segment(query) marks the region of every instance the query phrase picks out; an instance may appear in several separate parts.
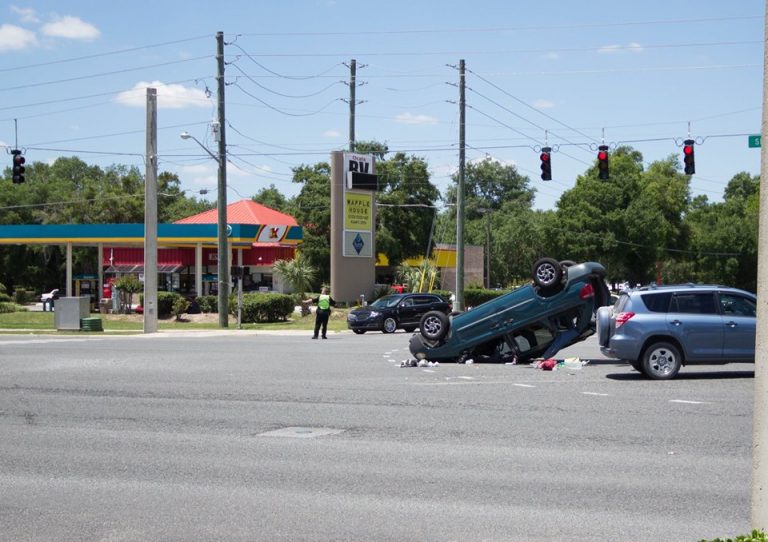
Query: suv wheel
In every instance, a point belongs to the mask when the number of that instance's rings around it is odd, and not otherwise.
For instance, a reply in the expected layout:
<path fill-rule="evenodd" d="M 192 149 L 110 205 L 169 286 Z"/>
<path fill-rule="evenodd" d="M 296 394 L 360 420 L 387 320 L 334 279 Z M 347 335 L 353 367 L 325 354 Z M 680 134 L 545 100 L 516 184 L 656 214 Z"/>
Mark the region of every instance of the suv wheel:
<path fill-rule="evenodd" d="M 395 319 L 391 317 L 389 317 L 384 320 L 383 325 L 382 331 L 385 333 L 394 333 L 397 328 L 397 323 Z"/>
<path fill-rule="evenodd" d="M 422 316 L 420 320 L 419 327 L 422 335 L 427 339 L 431 341 L 440 341 L 447 335 L 449 324 L 449 319 L 447 315 L 439 311 L 429 311 Z"/>
<path fill-rule="evenodd" d="M 646 350 L 643 356 L 642 363 L 643 372 L 652 379 L 661 380 L 671 379 L 675 377 L 681 368 L 682 360 L 679 350 L 672 344 L 665 342 L 658 342 L 650 345 Z"/>
<path fill-rule="evenodd" d="M 535 285 L 544 290 L 551 290 L 561 282 L 563 274 L 563 268 L 558 261 L 552 258 L 540 258 L 534 265 L 532 274 Z"/>

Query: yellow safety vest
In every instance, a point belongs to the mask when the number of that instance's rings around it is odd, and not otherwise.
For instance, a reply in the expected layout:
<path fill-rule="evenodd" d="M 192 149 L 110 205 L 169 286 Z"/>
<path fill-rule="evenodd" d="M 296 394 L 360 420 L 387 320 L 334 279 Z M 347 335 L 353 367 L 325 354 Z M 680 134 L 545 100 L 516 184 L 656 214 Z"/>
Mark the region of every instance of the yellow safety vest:
<path fill-rule="evenodd" d="M 320 295 L 319 297 L 318 304 L 318 308 L 323 310 L 327 310 L 330 309 L 330 296 L 328 295 Z"/>

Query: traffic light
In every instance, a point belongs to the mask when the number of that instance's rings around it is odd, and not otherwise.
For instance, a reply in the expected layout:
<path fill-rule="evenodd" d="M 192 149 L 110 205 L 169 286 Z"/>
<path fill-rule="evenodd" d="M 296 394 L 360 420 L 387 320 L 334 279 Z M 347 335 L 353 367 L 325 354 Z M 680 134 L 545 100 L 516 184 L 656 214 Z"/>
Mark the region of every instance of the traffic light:
<path fill-rule="evenodd" d="M 540 155 L 541 165 L 541 179 L 547 181 L 552 180 L 551 163 L 551 147 L 543 147 Z"/>
<path fill-rule="evenodd" d="M 598 175 L 600 179 L 607 180 L 609 177 L 609 162 L 608 145 L 600 145 L 598 148 L 598 152 L 597 156 L 598 162 Z"/>
<path fill-rule="evenodd" d="M 684 154 L 684 170 L 685 174 L 690 175 L 695 174 L 695 167 L 694 144 L 694 140 L 690 139 L 686 139 L 684 142 L 683 152 Z"/>
<path fill-rule="evenodd" d="M 12 171 L 12 180 L 13 184 L 20 184 L 25 182 L 25 175 L 24 177 L 25 169 L 24 165 L 25 163 L 25 158 L 22 154 L 20 150 L 15 149 L 11 151 L 13 164 Z"/>

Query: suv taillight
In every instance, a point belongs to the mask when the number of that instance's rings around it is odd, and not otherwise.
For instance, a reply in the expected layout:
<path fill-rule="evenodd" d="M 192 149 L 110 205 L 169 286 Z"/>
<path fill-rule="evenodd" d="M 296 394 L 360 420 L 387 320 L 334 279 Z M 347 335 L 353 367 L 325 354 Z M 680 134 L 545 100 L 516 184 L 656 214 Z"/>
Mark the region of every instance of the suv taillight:
<path fill-rule="evenodd" d="M 586 284 L 586 285 L 582 287 L 579 293 L 579 298 L 583 300 L 594 296 L 594 290 L 591 284 Z"/>
<path fill-rule="evenodd" d="M 635 314 L 634 312 L 621 312 L 616 315 L 616 328 L 618 328 L 631 319 Z"/>

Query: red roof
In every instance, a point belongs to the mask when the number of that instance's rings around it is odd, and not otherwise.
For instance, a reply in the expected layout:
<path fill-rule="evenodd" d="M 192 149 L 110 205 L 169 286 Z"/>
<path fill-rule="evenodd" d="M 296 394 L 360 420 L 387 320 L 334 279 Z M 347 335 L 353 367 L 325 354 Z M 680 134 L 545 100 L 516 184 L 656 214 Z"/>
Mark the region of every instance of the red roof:
<path fill-rule="evenodd" d="M 274 210 L 249 199 L 244 199 L 237 202 L 232 203 L 227 206 L 227 223 L 234 224 L 265 225 L 283 225 L 294 226 L 298 225 L 295 219 L 291 216 Z M 174 224 L 218 224 L 218 210 L 215 208 L 177 221 Z"/>

